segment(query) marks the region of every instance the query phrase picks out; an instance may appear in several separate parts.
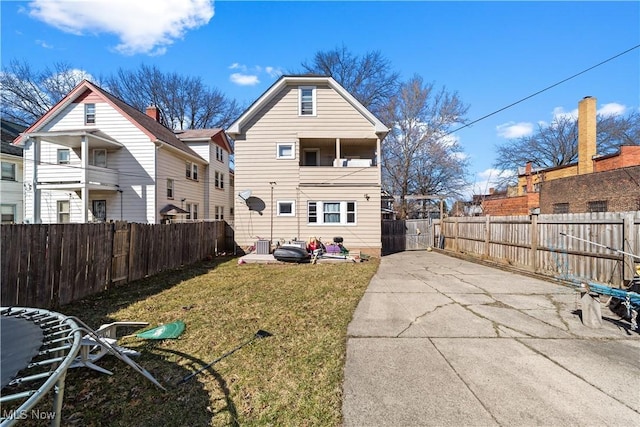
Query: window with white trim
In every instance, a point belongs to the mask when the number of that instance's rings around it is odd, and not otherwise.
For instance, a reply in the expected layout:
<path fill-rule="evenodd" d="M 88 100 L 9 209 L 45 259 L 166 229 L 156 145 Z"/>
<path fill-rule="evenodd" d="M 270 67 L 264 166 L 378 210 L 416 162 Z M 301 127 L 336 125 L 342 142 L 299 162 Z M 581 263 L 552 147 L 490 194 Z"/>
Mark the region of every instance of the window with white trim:
<path fill-rule="evenodd" d="M 185 209 L 187 211 L 185 220 L 186 218 L 187 220 L 191 219 L 191 207 L 192 207 L 191 203 L 187 203 Z"/>
<path fill-rule="evenodd" d="M 216 159 L 221 162 L 224 162 L 224 150 L 220 147 L 216 145 Z"/>
<path fill-rule="evenodd" d="M 174 180 L 172 179 L 167 179 L 167 198 L 169 199 L 173 199 L 174 195 Z"/>
<path fill-rule="evenodd" d="M 222 206 L 215 206 L 215 214 L 214 218 L 217 220 L 223 220 L 224 218 L 224 207 Z"/>
<path fill-rule="evenodd" d="M 7 162 L 1 162 L 1 179 L 5 181 L 16 181 L 16 165 L 15 163 Z"/>
<path fill-rule="evenodd" d="M 277 159 L 295 159 L 295 144 L 293 143 L 277 143 Z"/>
<path fill-rule="evenodd" d="M 224 189 L 224 174 L 216 171 L 214 175 L 215 187 L 216 188 L 220 189 Z"/>
<path fill-rule="evenodd" d="M 91 103 L 89 104 L 84 104 L 85 108 L 85 124 L 87 125 L 91 124 L 95 124 L 96 115 L 95 108 L 95 104 Z"/>
<path fill-rule="evenodd" d="M 92 163 L 94 166 L 106 168 L 107 166 L 107 153 L 106 149 L 94 149 L 93 152 L 93 163 Z"/>
<path fill-rule="evenodd" d="M 192 179 L 197 181 L 198 179 L 198 168 L 197 164 L 193 164 L 192 167 Z"/>
<path fill-rule="evenodd" d="M 316 86 L 299 86 L 299 116 L 316 116 Z"/>
<path fill-rule="evenodd" d="M 1 223 L 4 224 L 10 224 L 15 223 L 16 219 L 16 205 L 4 204 L 2 204 L 0 208 L 1 210 Z"/>
<path fill-rule="evenodd" d="M 70 202 L 67 200 L 63 200 L 61 201 L 57 201 L 57 217 L 58 223 L 69 223 L 70 221 Z"/>
<path fill-rule="evenodd" d="M 354 224 L 356 223 L 356 202 L 348 201 L 308 201 L 307 223 L 312 224 L 335 224 L 339 225 Z"/>
<path fill-rule="evenodd" d="M 193 220 L 197 220 L 198 218 L 198 204 L 192 204 L 191 207 L 191 219 Z"/>
<path fill-rule="evenodd" d="M 70 150 L 68 149 L 57 149 L 57 164 L 69 164 L 70 162 Z"/>
<path fill-rule="evenodd" d="M 277 204 L 277 216 L 295 216 L 295 201 L 278 201 Z"/>
<path fill-rule="evenodd" d="M 185 174 L 186 178 L 191 179 L 192 165 L 192 163 L 188 161 L 185 164 Z"/>

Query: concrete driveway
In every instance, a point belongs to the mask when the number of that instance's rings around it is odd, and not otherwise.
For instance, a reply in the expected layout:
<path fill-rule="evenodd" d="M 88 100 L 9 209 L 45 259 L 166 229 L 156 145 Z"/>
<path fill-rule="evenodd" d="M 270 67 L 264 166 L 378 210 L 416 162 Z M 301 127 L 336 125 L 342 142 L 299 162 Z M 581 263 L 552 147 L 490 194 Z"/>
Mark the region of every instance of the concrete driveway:
<path fill-rule="evenodd" d="M 343 405 L 344 426 L 553 426 L 568 425 L 591 426 L 621 426 L 640 425 L 640 334 L 629 330 L 629 325 L 603 307 L 604 327 L 592 330 L 582 325 L 576 310 L 580 308 L 579 294 L 572 288 L 431 252 L 420 251 L 399 253 L 382 258 L 380 267 L 359 304 L 348 329 Z"/>

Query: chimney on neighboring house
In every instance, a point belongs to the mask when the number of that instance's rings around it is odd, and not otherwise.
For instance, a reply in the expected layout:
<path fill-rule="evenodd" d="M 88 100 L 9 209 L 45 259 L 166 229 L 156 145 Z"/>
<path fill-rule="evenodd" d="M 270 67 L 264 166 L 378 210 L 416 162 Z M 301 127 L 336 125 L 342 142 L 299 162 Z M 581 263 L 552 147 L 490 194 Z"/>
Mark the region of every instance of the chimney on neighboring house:
<path fill-rule="evenodd" d="M 596 98 L 589 96 L 582 99 L 579 103 L 578 114 L 578 175 L 593 173 L 594 171 L 593 157 L 597 154 L 596 141 Z"/>
<path fill-rule="evenodd" d="M 156 106 L 152 105 L 146 108 L 146 114 L 157 122 L 160 122 L 160 113 L 159 109 Z"/>

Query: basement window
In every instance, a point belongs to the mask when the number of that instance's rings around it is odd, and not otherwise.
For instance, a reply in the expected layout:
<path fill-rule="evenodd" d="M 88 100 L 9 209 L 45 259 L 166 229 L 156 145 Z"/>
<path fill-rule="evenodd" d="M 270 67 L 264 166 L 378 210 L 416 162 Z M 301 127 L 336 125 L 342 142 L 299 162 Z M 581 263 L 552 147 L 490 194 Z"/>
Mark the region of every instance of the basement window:
<path fill-rule="evenodd" d="M 592 213 L 593 212 L 607 212 L 608 210 L 608 203 L 605 199 L 604 201 L 592 201 L 587 203 L 587 211 Z"/>
<path fill-rule="evenodd" d="M 556 214 L 564 214 L 569 213 L 569 203 L 554 203 L 553 206 L 553 213 Z"/>

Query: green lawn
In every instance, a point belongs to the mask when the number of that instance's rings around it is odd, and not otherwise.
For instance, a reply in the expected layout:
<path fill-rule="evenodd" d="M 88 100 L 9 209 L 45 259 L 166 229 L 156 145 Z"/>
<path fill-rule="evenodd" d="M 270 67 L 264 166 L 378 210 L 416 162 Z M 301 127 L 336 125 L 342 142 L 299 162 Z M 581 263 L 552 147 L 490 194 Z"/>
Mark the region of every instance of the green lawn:
<path fill-rule="evenodd" d="M 356 306 L 378 266 L 378 259 L 357 263 L 238 265 L 236 259 L 226 258 L 203 263 L 136 282 L 61 308 L 59 312 L 77 316 L 93 327 L 116 320 L 145 321 L 154 326 L 182 319 L 188 327 L 178 340 L 147 341 L 136 338 L 124 338 L 118 343 L 143 353 L 136 360 L 156 377 L 169 391 L 163 392 L 123 363 L 108 355 L 99 364 L 115 373 L 111 377 L 85 368 L 69 370 L 63 410 L 63 425 L 156 426 L 259 425 L 288 426 L 335 426 L 341 424 L 341 397 L 347 326 Z M 176 385 L 179 380 L 249 339 L 260 329 L 271 332 L 275 336 L 256 340 L 185 383 Z"/>

